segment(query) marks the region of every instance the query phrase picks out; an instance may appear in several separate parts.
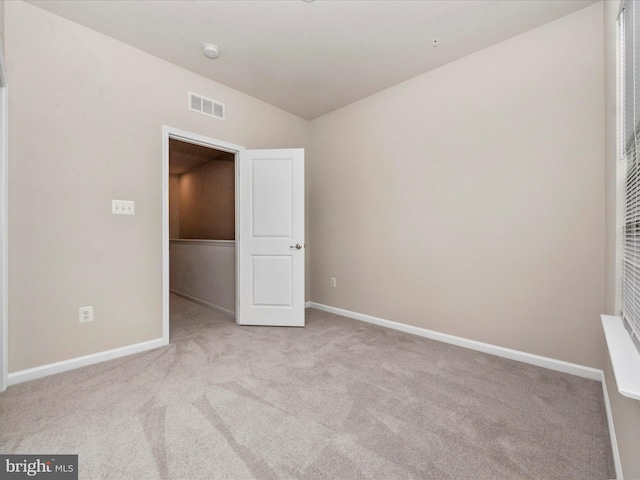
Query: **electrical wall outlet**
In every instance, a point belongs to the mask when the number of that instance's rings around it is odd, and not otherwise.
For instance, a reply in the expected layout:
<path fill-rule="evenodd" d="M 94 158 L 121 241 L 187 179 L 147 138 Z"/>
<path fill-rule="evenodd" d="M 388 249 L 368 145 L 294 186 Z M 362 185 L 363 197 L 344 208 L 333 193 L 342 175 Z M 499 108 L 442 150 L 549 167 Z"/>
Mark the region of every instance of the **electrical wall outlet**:
<path fill-rule="evenodd" d="M 131 215 L 135 215 L 135 205 L 134 201 L 118 200 L 112 200 L 112 214 Z"/>
<path fill-rule="evenodd" d="M 91 322 L 93 321 L 93 307 L 91 306 L 86 306 L 84 307 L 80 307 L 79 310 L 79 321 L 80 323 Z"/>
<path fill-rule="evenodd" d="M 330 285 L 331 287 L 335 287 L 337 286 L 336 279 L 335 277 L 331 277 L 330 280 Z"/>

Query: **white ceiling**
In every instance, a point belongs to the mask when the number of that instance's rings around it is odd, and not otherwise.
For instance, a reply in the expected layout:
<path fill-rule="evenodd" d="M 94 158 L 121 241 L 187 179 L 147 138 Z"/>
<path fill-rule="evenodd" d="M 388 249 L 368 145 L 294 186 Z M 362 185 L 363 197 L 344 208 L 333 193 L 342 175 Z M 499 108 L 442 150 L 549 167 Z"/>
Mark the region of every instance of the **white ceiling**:
<path fill-rule="evenodd" d="M 159 57 L 307 119 L 312 119 L 408 79 L 595 3 L 596 0 L 319 0 L 312 2 L 297 0 L 198 0 L 27 0 L 33 4 L 117 39 Z M 208 41 L 217 44 L 221 50 L 220 58 L 212 61 L 202 54 L 202 45 Z M 436 36 L 442 40 L 436 49 L 431 43 Z"/>

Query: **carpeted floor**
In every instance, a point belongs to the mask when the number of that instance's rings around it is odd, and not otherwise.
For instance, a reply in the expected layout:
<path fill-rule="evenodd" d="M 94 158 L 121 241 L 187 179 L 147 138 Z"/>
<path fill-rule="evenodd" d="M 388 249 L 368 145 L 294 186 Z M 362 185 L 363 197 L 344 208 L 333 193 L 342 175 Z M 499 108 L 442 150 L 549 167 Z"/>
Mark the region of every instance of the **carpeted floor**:
<path fill-rule="evenodd" d="M 308 310 L 306 328 L 238 327 L 227 317 L 177 297 L 171 297 L 171 346 L 18 385 L 0 394 L 0 453 L 78 453 L 81 479 L 381 479 L 613 479 L 614 475 L 601 386 L 596 382 L 393 331 L 315 310 Z"/>

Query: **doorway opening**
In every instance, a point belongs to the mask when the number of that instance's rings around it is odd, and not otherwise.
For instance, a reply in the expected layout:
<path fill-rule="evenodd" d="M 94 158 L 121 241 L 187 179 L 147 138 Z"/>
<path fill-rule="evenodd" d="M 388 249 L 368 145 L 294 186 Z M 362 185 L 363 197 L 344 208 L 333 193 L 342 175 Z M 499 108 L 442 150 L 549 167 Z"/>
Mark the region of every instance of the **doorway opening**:
<path fill-rule="evenodd" d="M 172 139 L 229 153 L 234 156 L 235 186 L 235 319 L 237 325 L 287 326 L 305 326 L 304 245 L 304 148 L 248 150 L 242 147 L 170 127 L 163 126 L 162 180 L 163 238 L 163 284 L 163 345 L 169 345 L 169 308 L 170 282 L 169 259 L 170 230 L 169 211 L 169 165 L 170 143 Z"/>
<path fill-rule="evenodd" d="M 170 138 L 169 143 L 169 255 L 170 272 L 169 287 L 171 293 L 213 309 L 230 317 L 235 318 L 235 155 L 229 152 Z"/>
<path fill-rule="evenodd" d="M 163 131 L 163 344 L 169 344 L 169 310 L 170 294 L 175 294 L 234 318 L 237 304 L 237 278 L 236 241 L 238 229 L 237 174 L 237 154 L 244 148 L 164 126 Z"/>

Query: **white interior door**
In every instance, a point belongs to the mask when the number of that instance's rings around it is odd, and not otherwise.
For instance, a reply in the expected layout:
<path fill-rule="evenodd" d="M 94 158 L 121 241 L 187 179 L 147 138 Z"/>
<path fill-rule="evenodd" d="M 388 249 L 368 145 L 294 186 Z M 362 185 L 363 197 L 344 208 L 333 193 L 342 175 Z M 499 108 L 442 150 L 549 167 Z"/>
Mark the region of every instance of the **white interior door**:
<path fill-rule="evenodd" d="M 304 326 L 305 317 L 304 304 L 305 285 L 304 210 L 304 149 L 279 149 L 275 150 L 244 150 L 239 152 L 239 200 L 240 204 L 238 238 L 238 280 L 236 322 L 241 325 L 297 326 Z"/>

